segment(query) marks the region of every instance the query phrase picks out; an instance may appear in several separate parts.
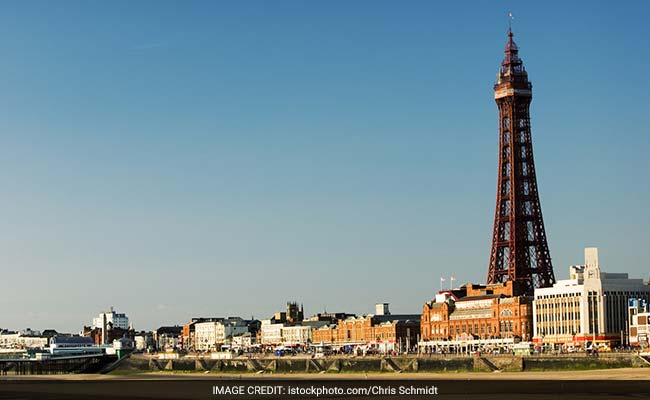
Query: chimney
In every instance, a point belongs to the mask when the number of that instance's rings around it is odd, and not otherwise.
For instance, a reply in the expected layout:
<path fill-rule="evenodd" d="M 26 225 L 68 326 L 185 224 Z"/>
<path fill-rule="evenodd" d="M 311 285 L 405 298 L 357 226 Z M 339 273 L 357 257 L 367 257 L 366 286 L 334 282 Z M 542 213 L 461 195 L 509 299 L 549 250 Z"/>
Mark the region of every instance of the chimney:
<path fill-rule="evenodd" d="M 101 339 L 102 344 L 107 344 L 107 340 L 106 336 L 107 330 L 107 322 L 106 313 L 102 313 L 102 320 L 103 318 L 102 325 L 102 341 Z"/>

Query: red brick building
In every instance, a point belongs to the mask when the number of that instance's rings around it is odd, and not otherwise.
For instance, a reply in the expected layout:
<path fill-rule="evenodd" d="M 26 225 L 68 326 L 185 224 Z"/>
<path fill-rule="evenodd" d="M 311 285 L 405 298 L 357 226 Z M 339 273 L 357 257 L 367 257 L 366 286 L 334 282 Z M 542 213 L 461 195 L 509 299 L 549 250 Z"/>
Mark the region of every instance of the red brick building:
<path fill-rule="evenodd" d="M 326 326 L 313 331 L 313 343 L 335 344 L 339 345 L 356 344 L 364 344 L 382 345 L 386 348 L 393 349 L 399 346 L 416 345 L 420 332 L 420 315 L 370 315 L 355 317 L 349 317 L 343 320 L 339 320 L 338 324 Z"/>
<path fill-rule="evenodd" d="M 471 338 L 476 339 L 490 339 L 519 338 L 524 341 L 532 341 L 532 298 L 528 296 L 515 296 L 512 281 L 501 284 L 483 285 L 469 284 L 455 290 L 441 291 L 433 301 L 424 304 L 421 319 L 421 336 L 423 341 L 438 340 L 455 340 Z"/>

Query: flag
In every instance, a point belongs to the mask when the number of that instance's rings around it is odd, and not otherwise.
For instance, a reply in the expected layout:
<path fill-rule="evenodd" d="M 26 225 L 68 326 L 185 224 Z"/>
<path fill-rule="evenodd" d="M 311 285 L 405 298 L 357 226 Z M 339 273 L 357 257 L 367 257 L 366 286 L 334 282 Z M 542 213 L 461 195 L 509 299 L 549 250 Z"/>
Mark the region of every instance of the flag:
<path fill-rule="evenodd" d="M 443 282 L 445 282 L 445 278 L 444 277 L 440 277 L 440 281 Z"/>

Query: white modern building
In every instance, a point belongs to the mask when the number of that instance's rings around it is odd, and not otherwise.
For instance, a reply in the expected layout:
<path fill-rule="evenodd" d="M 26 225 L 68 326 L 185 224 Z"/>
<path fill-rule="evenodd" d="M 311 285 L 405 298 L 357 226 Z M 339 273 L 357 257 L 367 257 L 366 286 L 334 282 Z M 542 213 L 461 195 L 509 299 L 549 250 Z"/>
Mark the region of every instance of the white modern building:
<path fill-rule="evenodd" d="M 284 328 L 284 324 L 280 323 L 272 323 L 272 320 L 268 319 L 266 320 L 262 320 L 261 329 L 261 343 L 267 345 L 278 344 L 282 343 L 282 329 Z"/>
<path fill-rule="evenodd" d="M 100 313 L 98 317 L 93 319 L 92 329 L 93 328 L 103 329 L 104 319 L 105 316 L 105 322 L 108 326 L 109 322 L 113 328 L 120 328 L 125 330 L 129 330 L 129 320 L 125 313 L 118 313 L 114 311 L 112 306 L 109 311 L 104 312 Z"/>
<path fill-rule="evenodd" d="M 581 344 L 588 341 L 609 341 L 620 344 L 624 342 L 628 328 L 628 299 L 633 298 L 650 300 L 650 287 L 640 279 L 630 279 L 627 273 L 607 273 L 600 270 L 597 248 L 585 248 L 585 265 L 569 266 L 569 279 L 557 281 L 552 287 L 534 289 L 533 322 L 534 342 L 551 345 L 560 344 Z"/>
<path fill-rule="evenodd" d="M 225 319 L 220 321 L 216 321 L 204 322 L 195 324 L 195 349 L 201 351 L 220 350 L 219 346 L 226 344 L 231 341 L 233 337 L 244 334 L 248 332 L 248 326 L 242 319 Z"/>
<path fill-rule="evenodd" d="M 294 325 L 296 326 L 289 326 L 283 327 L 281 331 L 282 341 L 285 344 L 306 344 L 312 341 L 312 326 Z"/>

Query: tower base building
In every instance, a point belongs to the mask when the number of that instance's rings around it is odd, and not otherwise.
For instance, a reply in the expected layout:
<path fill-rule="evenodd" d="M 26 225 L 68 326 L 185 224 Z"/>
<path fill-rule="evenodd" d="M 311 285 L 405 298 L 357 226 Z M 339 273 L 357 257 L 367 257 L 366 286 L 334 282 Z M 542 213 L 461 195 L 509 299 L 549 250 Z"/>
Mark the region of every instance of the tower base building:
<path fill-rule="evenodd" d="M 502 345 L 513 344 L 520 341 L 530 341 L 532 337 L 532 297 L 515 295 L 514 282 L 509 281 L 502 284 L 494 284 L 484 285 L 468 284 L 453 290 L 441 291 L 433 301 L 424 304 L 421 319 L 421 338 L 420 347 L 432 352 L 438 352 L 454 343 L 475 343 L 481 348 L 491 344 L 496 345 Z"/>

